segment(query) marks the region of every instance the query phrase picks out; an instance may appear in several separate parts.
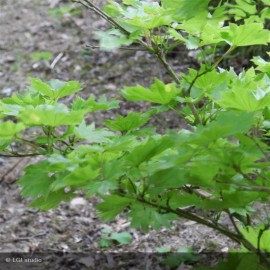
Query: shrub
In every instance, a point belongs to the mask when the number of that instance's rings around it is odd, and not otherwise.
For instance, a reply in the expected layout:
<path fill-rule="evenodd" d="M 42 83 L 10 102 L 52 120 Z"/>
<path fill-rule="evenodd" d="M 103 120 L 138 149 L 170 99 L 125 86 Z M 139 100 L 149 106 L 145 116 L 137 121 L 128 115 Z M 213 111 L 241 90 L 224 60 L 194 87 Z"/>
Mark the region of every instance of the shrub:
<path fill-rule="evenodd" d="M 231 12 L 231 6 L 221 2 L 214 8 L 209 0 L 187 1 L 162 0 L 161 3 L 132 0 L 123 0 L 121 4 L 113 1 L 102 10 L 87 0 L 80 3 L 97 13 L 114 27 L 108 31 L 96 32 L 101 48 L 110 50 L 133 44 L 142 47 L 155 56 L 172 78 L 172 82 L 168 84 L 156 79 L 149 88 L 139 86 L 126 86 L 121 91 L 122 96 L 129 101 L 144 101 L 153 104 L 151 109 L 142 113 L 134 112 L 126 116 L 119 115 L 113 120 L 104 120 L 105 128 L 98 128 L 85 122 L 87 114 L 99 110 L 107 110 L 117 107 L 117 100 L 96 99 L 92 96 L 86 100 L 78 97 L 68 107 L 61 102 L 62 97 L 77 93 L 82 86 L 77 82 L 66 82 L 52 81 L 47 84 L 38 79 L 32 79 L 31 86 L 24 95 L 17 94 L 1 100 L 0 145 L 1 157 L 43 155 L 44 159 L 38 163 L 27 167 L 23 176 L 18 182 L 22 187 L 22 195 L 33 197 L 32 206 L 45 210 L 56 207 L 62 201 L 69 201 L 78 189 L 85 190 L 88 196 L 98 195 L 104 200 L 97 207 L 103 219 L 110 220 L 124 211 L 131 220 L 131 225 L 144 231 L 170 225 L 170 221 L 185 218 L 215 229 L 240 245 L 242 250 L 257 253 L 262 269 L 270 265 L 267 254 L 270 250 L 270 218 L 262 216 L 255 223 L 251 214 L 255 202 L 263 207 L 269 202 L 270 184 L 270 155 L 268 143 L 270 114 L 270 96 L 269 85 L 270 63 L 259 56 L 249 59 L 256 65 L 237 74 L 233 68 L 223 69 L 218 66 L 237 48 L 250 48 L 255 45 L 267 45 L 270 41 L 270 32 L 263 26 L 268 17 L 268 8 L 262 17 L 261 13 L 237 20 L 237 14 Z M 178 73 L 167 61 L 166 55 L 181 43 L 189 50 L 196 50 L 200 66 L 197 70 L 190 68 L 187 74 Z M 190 129 L 168 130 L 164 135 L 145 125 L 154 115 L 171 109 L 190 125 Z M 256 10 L 255 1 L 235 1 L 233 9 L 248 10 L 246 4 Z M 227 215 L 231 222 L 230 228 L 220 222 L 221 215 Z M 220 48 L 227 48 L 223 55 L 216 55 Z M 269 1 L 263 0 L 259 4 L 269 5 Z M 195 208 L 201 211 L 190 211 L 190 207 Z M 16 121 L 5 120 L 10 117 Z M 233 14 L 235 21 L 231 22 Z"/>

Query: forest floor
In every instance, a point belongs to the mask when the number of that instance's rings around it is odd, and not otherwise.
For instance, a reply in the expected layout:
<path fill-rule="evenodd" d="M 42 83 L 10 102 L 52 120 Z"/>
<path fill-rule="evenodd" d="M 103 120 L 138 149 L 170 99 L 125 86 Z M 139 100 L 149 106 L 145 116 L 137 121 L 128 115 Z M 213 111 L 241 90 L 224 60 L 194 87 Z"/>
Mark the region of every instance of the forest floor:
<path fill-rule="evenodd" d="M 86 97 L 92 94 L 99 96 L 105 94 L 108 98 L 115 97 L 121 99 L 118 92 L 123 86 L 138 84 L 149 86 L 155 77 L 169 82 L 171 80 L 153 57 L 144 51 L 120 50 L 116 52 L 104 52 L 97 49 L 91 50 L 87 49 L 86 44 L 97 45 L 94 35 L 94 31 L 107 28 L 106 23 L 89 11 L 79 8 L 81 14 L 72 16 L 68 13 L 58 16 L 49 13 L 56 13 L 58 7 L 70 6 L 69 1 L 23 0 L 0 0 L 0 97 L 9 96 L 13 93 L 23 91 L 29 83 L 29 77 L 37 77 L 43 80 L 57 79 L 65 81 L 72 80 L 78 80 L 84 84 L 84 88 L 80 95 Z M 236 247 L 232 242 L 210 229 L 191 221 L 181 220 L 173 223 L 173 230 L 163 229 L 159 231 L 151 231 L 145 234 L 129 227 L 129 221 L 121 215 L 112 222 L 106 223 L 99 219 L 94 207 L 97 199 L 83 199 L 79 194 L 77 199 L 69 203 L 63 203 L 56 209 L 44 213 L 28 207 L 29 200 L 22 198 L 16 180 L 21 174 L 24 167 L 37 160 L 27 158 L 18 160 L 14 158 L 0 159 L 0 253 L 11 252 L 93 252 L 102 251 L 109 252 L 154 253 L 158 247 L 170 247 L 173 252 L 182 247 L 192 247 L 199 252 L 225 252 L 230 248 Z M 106 257 L 103 263 L 104 268 L 96 268 L 95 263 L 87 256 L 76 261 L 59 259 L 57 269 L 147 269 L 139 265 L 131 267 L 127 259 L 123 268 L 116 267 L 113 259 Z M 99 243 L 104 227 L 114 232 L 130 232 L 132 236 L 132 242 L 127 245 L 116 245 L 106 248 L 101 248 Z M 104 119 L 112 117 L 117 113 L 124 115 L 134 110 L 144 111 L 148 105 L 141 103 L 135 104 L 123 101 L 121 108 L 110 112 L 94 113 L 88 120 L 100 125 Z M 184 128 L 184 124 L 175 116 L 171 112 L 155 118 L 152 123 L 161 129 L 170 128 Z M 180 50 L 168 60 L 178 71 L 185 72 L 187 68 L 193 65 L 192 58 L 188 57 L 186 52 Z M 33 60 L 33 54 L 47 51 L 52 54 L 51 60 Z M 10 264 L 6 269 L 21 269 Z M 190 269 L 188 265 L 182 264 L 180 269 Z M 52 64 L 57 57 L 57 63 Z"/>

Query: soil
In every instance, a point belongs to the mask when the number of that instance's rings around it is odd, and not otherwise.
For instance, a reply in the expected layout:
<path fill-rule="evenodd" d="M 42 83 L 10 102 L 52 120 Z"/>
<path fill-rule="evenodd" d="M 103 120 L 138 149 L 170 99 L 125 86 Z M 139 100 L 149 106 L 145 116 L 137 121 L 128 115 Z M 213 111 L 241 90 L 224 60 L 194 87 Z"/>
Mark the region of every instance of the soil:
<path fill-rule="evenodd" d="M 181 247 L 192 247 L 199 252 L 225 252 L 230 248 L 236 248 L 235 244 L 212 230 L 196 223 L 184 219 L 173 223 L 173 230 L 163 229 L 159 231 L 151 231 L 145 234 L 129 227 L 129 221 L 122 215 L 112 222 L 105 223 L 99 219 L 94 207 L 98 199 L 87 200 L 82 198 L 82 194 L 78 193 L 78 198 L 69 203 L 63 203 L 56 209 L 44 213 L 28 207 L 29 201 L 21 197 L 19 188 L 15 181 L 21 174 L 24 167 L 28 164 L 38 160 L 29 158 L 21 159 L 0 159 L 0 253 L 17 252 L 42 252 L 48 255 L 45 260 L 48 264 L 53 261 L 57 269 L 164 269 L 156 264 L 155 268 L 147 268 L 144 261 L 137 258 L 137 267 L 129 262 L 139 254 L 147 254 L 155 252 L 157 247 L 170 246 L 174 252 Z M 48 10 L 73 4 L 66 1 L 26 0 L 0 0 L 0 97 L 10 96 L 12 93 L 24 91 L 29 82 L 29 77 L 37 77 L 43 80 L 57 79 L 65 81 L 72 80 L 78 80 L 84 84 L 84 88 L 81 94 L 84 98 L 94 93 L 97 97 L 104 94 L 109 98 L 116 97 L 120 99 L 119 90 L 124 86 L 138 83 L 148 87 L 155 77 L 169 82 L 170 78 L 151 55 L 143 51 L 121 50 L 114 52 L 105 52 L 98 49 L 88 50 L 85 44 L 98 45 L 93 35 L 94 31 L 107 28 L 107 24 L 90 11 L 80 8 L 81 14 L 72 16 L 68 14 L 57 16 L 50 14 Z M 115 232 L 130 232 L 132 236 L 132 243 L 128 245 L 116 245 L 106 248 L 100 248 L 99 243 L 104 228 L 108 228 Z M 88 119 L 100 126 L 104 119 L 113 117 L 117 113 L 125 115 L 134 110 L 141 111 L 146 109 L 148 105 L 143 103 L 131 103 L 123 101 L 121 108 L 110 112 L 96 113 Z M 172 113 L 167 113 L 155 118 L 152 123 L 162 130 L 168 128 L 182 128 L 187 127 Z M 89 256 L 90 252 L 97 254 L 98 251 L 109 253 L 114 252 L 121 254 L 129 251 L 132 255 L 125 259 L 122 267 L 116 266 L 114 258 L 106 256 L 99 258 L 104 268 L 97 268 L 94 261 Z M 180 72 L 185 72 L 192 64 L 192 60 L 183 49 L 169 59 L 173 66 Z M 48 51 L 54 56 L 49 60 L 34 60 L 30 57 L 33 53 Z M 2 264 L 0 259 L 0 269 L 24 269 L 15 264 Z M 86 255 L 68 259 L 62 255 L 66 252 L 74 254 L 79 253 L 86 253 Z M 190 269 L 189 265 L 181 264 L 178 269 Z M 44 269 L 39 265 L 35 269 Z M 55 65 L 51 64 L 58 58 Z M 95 1 L 100 5 L 102 1 Z"/>

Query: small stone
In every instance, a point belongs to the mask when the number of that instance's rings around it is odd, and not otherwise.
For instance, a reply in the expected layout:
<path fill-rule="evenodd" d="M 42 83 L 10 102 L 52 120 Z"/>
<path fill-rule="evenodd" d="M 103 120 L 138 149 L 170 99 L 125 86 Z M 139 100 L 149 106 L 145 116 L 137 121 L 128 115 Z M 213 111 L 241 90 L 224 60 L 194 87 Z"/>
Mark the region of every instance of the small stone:
<path fill-rule="evenodd" d="M 88 203 L 85 199 L 81 197 L 77 197 L 77 198 L 72 199 L 70 203 L 70 207 L 71 209 L 75 209 L 79 207 L 87 205 Z"/>

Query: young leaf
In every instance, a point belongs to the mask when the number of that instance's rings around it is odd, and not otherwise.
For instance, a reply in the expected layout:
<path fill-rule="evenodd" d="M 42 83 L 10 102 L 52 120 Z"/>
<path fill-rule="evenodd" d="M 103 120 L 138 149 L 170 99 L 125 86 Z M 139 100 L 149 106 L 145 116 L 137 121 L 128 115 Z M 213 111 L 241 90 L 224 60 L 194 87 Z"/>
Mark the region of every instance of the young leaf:
<path fill-rule="evenodd" d="M 254 117 L 252 113 L 244 112 L 229 111 L 225 111 L 220 113 L 215 121 L 212 122 L 208 125 L 204 127 L 203 126 L 199 126 L 194 134 L 190 137 L 190 141 L 194 143 L 203 144 L 207 144 L 217 140 L 220 138 L 248 132 L 250 128 L 251 128 L 255 121 Z M 234 119 L 234 121 L 231 120 Z"/>
<path fill-rule="evenodd" d="M 30 58 L 33 60 L 39 61 L 43 60 L 47 60 L 47 61 L 51 60 L 51 59 L 53 56 L 51 52 L 47 51 L 42 51 L 44 52 L 35 52 L 30 54 Z"/>
<path fill-rule="evenodd" d="M 44 103 L 44 98 L 40 95 L 38 93 L 34 93 L 28 92 L 23 95 L 17 94 L 17 93 L 12 95 L 12 96 L 7 98 L 3 98 L 1 101 L 1 103 L 8 105 L 18 105 L 22 107 L 29 105 L 35 106 L 40 105 Z"/>
<path fill-rule="evenodd" d="M 257 65 L 256 70 L 258 70 L 264 73 L 270 73 L 270 62 L 265 61 L 264 59 L 259 56 L 257 56 L 252 59 L 252 62 Z"/>
<path fill-rule="evenodd" d="M 270 229 L 268 229 L 264 230 L 264 226 L 262 225 L 256 228 L 251 227 L 243 228 L 245 227 L 239 228 L 242 235 L 244 235 L 245 239 L 247 239 L 251 244 L 257 248 L 258 248 L 258 240 L 259 234 L 261 234 L 260 241 L 260 248 L 262 252 L 270 252 L 270 244 L 269 246 L 270 240 Z"/>
<path fill-rule="evenodd" d="M 130 233 L 126 232 L 119 233 L 113 232 L 115 233 L 112 233 L 110 237 L 109 238 L 109 239 L 117 241 L 120 244 L 124 244 L 122 245 L 129 244 L 132 242 L 132 237 Z"/>
<path fill-rule="evenodd" d="M 32 78 L 31 81 L 31 87 L 38 92 L 52 100 L 56 101 L 61 98 L 75 93 L 81 90 L 81 85 L 79 82 L 75 81 L 63 82 L 56 80 L 50 81 L 48 85 L 40 80 L 41 79 Z"/>
<path fill-rule="evenodd" d="M 178 19 L 188 19 L 198 14 L 205 13 L 207 14 L 207 10 L 208 4 L 211 0 L 198 0 L 194 1 L 186 0 L 162 0 L 162 6 L 167 9 L 174 11 L 176 14 Z"/>
<path fill-rule="evenodd" d="M 127 37 L 127 36 L 117 29 L 110 29 L 112 30 L 104 31 L 96 31 L 95 33 L 95 37 L 99 40 L 100 44 L 100 47 L 104 50 L 109 51 L 120 48 L 120 47 L 129 45 L 133 43 L 133 40 L 128 38 Z"/>
<path fill-rule="evenodd" d="M 116 108 L 120 107 L 119 106 L 119 101 L 113 99 L 108 101 L 105 96 L 101 96 L 96 102 L 95 97 L 96 96 L 90 95 L 90 97 L 86 100 L 82 99 L 81 97 L 77 97 L 77 99 L 72 103 L 72 107 L 71 107 L 73 111 L 84 111 L 85 113 L 98 111 L 99 110 L 108 110 Z"/>
<path fill-rule="evenodd" d="M 114 133 L 111 132 L 105 129 L 95 129 L 95 125 L 93 122 L 92 124 L 87 126 L 85 123 L 86 122 L 82 122 L 79 127 L 76 127 L 74 131 L 75 135 L 79 138 L 81 139 L 85 139 L 92 143 L 97 143 L 110 142 L 110 138 L 115 136 Z"/>
<path fill-rule="evenodd" d="M 132 32 L 140 30 L 151 30 L 158 27 L 165 25 L 169 25 L 173 22 L 173 18 L 171 15 L 171 13 L 164 9 L 158 2 L 136 1 L 123 1 L 123 5 L 120 5 L 116 2 L 111 1 L 110 5 L 106 6 L 106 11 L 108 12 L 119 21 L 122 26 L 125 26 L 125 29 L 130 30 L 130 27 L 133 31 Z"/>
<path fill-rule="evenodd" d="M 117 117 L 115 120 L 106 120 L 105 123 L 107 126 L 113 130 L 121 131 L 124 132 L 133 130 L 139 127 L 144 124 L 149 120 L 150 116 L 140 113 L 131 113 L 124 117 L 123 117 L 119 115 Z"/>
<path fill-rule="evenodd" d="M 14 123 L 11 121 L 8 121 L 4 122 L 0 122 L 0 140 L 7 140 L 12 139 L 14 138 L 16 134 L 20 132 L 26 128 L 22 123 Z"/>
<path fill-rule="evenodd" d="M 171 102 L 180 92 L 180 91 L 176 86 L 175 84 L 165 84 L 159 80 L 157 80 L 151 85 L 150 89 L 145 88 L 141 86 L 129 87 L 125 87 L 123 91 L 122 89 L 122 94 L 127 100 L 134 101 L 146 101 L 155 103 L 160 104 L 167 104 Z"/>
<path fill-rule="evenodd" d="M 266 44 L 270 42 L 270 31 L 265 29 L 264 28 L 262 23 L 247 23 L 243 25 L 237 25 L 232 23 L 228 26 L 223 28 L 221 32 L 221 36 L 230 46 L 235 47 L 247 46 L 256 45 L 268 45 Z"/>
<path fill-rule="evenodd" d="M 253 0 L 236 0 L 236 4 L 235 5 L 227 3 L 227 5 L 225 4 L 228 8 L 228 13 L 233 15 L 236 20 L 244 19 L 256 14 L 257 10 L 256 4 L 255 4 Z"/>
<path fill-rule="evenodd" d="M 270 92 L 265 91 L 260 88 L 256 89 L 256 92 L 252 91 L 252 87 L 249 82 L 245 85 L 236 85 L 232 87 L 231 91 L 227 91 L 222 93 L 222 99 L 216 101 L 216 103 L 222 107 L 223 108 L 229 108 L 234 109 L 251 112 L 258 111 L 263 109 L 266 107 L 270 106 Z"/>
<path fill-rule="evenodd" d="M 64 125 L 72 125 L 79 124 L 82 120 L 83 116 L 83 112 L 69 111 L 67 107 L 63 104 L 56 104 L 55 106 L 51 105 L 40 105 L 36 107 L 27 107 L 19 113 L 18 117 L 27 125 L 40 126 L 47 126 L 54 127 Z"/>

